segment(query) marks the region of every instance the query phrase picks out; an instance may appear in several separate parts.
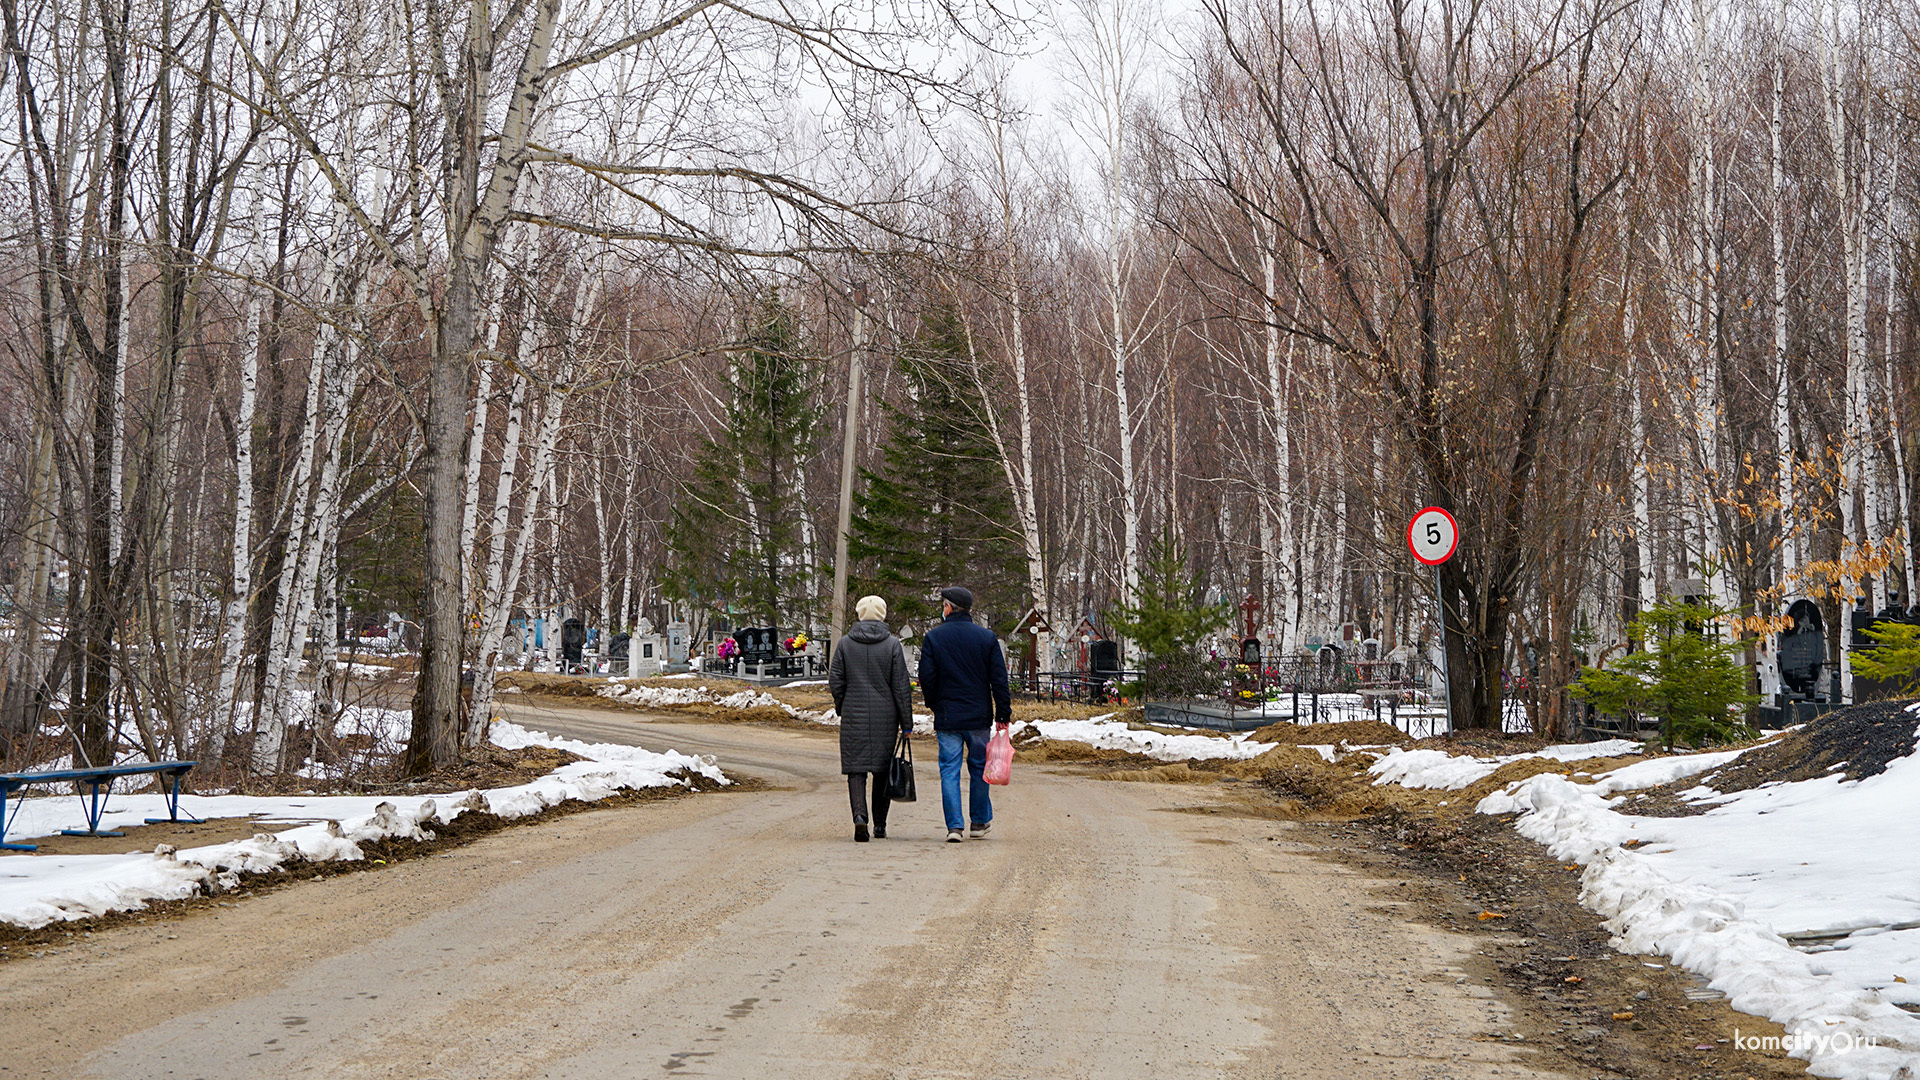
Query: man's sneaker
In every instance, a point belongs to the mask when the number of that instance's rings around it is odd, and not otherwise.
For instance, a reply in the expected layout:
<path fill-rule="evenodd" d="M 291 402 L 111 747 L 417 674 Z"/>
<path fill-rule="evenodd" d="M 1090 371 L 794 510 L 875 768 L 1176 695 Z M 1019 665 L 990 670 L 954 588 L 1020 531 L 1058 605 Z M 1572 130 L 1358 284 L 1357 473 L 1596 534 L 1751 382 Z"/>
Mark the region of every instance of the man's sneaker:
<path fill-rule="evenodd" d="M 971 825 L 968 834 L 970 838 L 983 838 L 987 836 L 991 828 L 991 822 L 986 823 L 975 823 Z"/>
<path fill-rule="evenodd" d="M 949 829 L 947 835 L 947 843 L 958 843 L 962 842 L 963 836 L 962 830 L 958 829 Z"/>
<path fill-rule="evenodd" d="M 854 827 L 854 840 L 857 842 L 869 842 L 869 827 L 867 823 L 863 822 L 857 822 Z"/>

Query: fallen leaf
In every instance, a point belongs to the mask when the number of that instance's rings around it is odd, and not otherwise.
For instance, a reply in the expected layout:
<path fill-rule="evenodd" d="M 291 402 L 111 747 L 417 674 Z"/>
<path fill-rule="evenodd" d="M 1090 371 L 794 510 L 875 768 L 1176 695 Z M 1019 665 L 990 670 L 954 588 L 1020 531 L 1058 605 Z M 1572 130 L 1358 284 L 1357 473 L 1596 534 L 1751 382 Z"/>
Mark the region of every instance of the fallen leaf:
<path fill-rule="evenodd" d="M 1562 982 L 1569 984 L 1577 984 L 1583 982 L 1582 977 L 1575 975 L 1569 975 Z"/>
<path fill-rule="evenodd" d="M 1485 921 L 1497 919 L 1503 919 L 1507 917 L 1505 914 L 1491 911 L 1483 911 L 1476 917 L 1480 921 Z"/>
<path fill-rule="evenodd" d="M 1612 1019 L 1616 1021 L 1626 1021 L 1634 1019 L 1634 1013 L 1630 1011 L 1612 1012 Z"/>
<path fill-rule="evenodd" d="M 1894 982 L 1906 984 L 1909 981 L 1903 976 L 1895 975 Z"/>

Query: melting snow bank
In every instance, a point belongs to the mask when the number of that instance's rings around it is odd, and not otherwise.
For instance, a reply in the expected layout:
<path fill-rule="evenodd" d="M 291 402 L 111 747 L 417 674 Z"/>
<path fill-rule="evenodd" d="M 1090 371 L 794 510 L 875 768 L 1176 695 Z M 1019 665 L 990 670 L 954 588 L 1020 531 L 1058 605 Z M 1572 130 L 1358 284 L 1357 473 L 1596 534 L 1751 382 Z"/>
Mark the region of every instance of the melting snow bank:
<path fill-rule="evenodd" d="M 689 705 L 709 705 L 727 709 L 776 708 L 795 720 L 832 726 L 839 725 L 839 718 L 832 708 L 822 712 L 799 708 L 782 701 L 764 692 L 749 688 L 728 692 L 712 689 L 704 685 L 694 688 L 664 687 L 632 684 L 617 676 L 597 690 L 596 695 L 643 708 L 666 708 Z M 932 716 L 916 712 L 914 730 L 921 733 L 932 732 Z M 790 682 L 789 686 L 819 686 L 824 682 Z M 680 678 L 689 676 L 664 676 L 670 678 Z"/>
<path fill-rule="evenodd" d="M 689 785 L 689 773 L 723 784 L 728 782 L 712 758 L 550 737 L 503 721 L 493 723 L 491 741 L 508 749 L 536 746 L 556 747 L 583 757 L 529 783 L 505 788 L 416 796 L 296 796 L 267 798 L 186 795 L 183 808 L 205 818 L 261 815 L 263 824 L 308 822 L 276 833 L 260 832 L 250 839 L 182 850 L 162 845 L 154 851 L 111 855 L 23 855 L 0 858 L 0 922 L 31 928 L 137 908 L 152 900 L 185 899 L 206 889 L 223 890 L 237 886 L 240 874 L 270 871 L 296 858 L 314 862 L 364 859 L 360 844 L 390 838 L 431 839 L 430 827 L 473 809 L 508 818 L 528 816 L 568 800 L 595 802 L 625 789 Z M 86 826 L 77 797 L 63 796 L 25 800 L 10 836 L 17 839 Z M 162 795 L 115 795 L 102 821 L 103 828 L 140 824 L 143 818 L 166 813 Z"/>
<path fill-rule="evenodd" d="M 1250 759 L 1274 748 L 1275 744 L 1248 741 L 1246 733 L 1228 738 L 1203 735 L 1176 735 L 1129 728 L 1125 723 L 1102 716 L 1083 720 L 1069 719 L 1015 723 L 1012 728 L 1014 735 L 1028 728 L 1049 739 L 1086 743 L 1098 749 L 1130 752 L 1165 761 L 1221 759 L 1236 760 Z"/>
<path fill-rule="evenodd" d="M 1834 775 L 1721 795 L 1699 786 L 1686 795 L 1713 808 L 1696 817 L 1640 817 L 1622 811 L 1619 792 L 1656 786 L 1714 769 L 1738 755 L 1731 752 L 1647 760 L 1578 784 L 1556 774 L 1539 774 L 1486 797 L 1476 808 L 1483 814 L 1519 813 L 1518 832 L 1548 847 L 1556 859 L 1584 863 L 1581 902 L 1601 915 L 1621 951 L 1664 954 L 1726 994 L 1733 1009 L 1778 1021 L 1788 1032 L 1787 1052 L 1809 1061 L 1812 1074 L 1858 1080 L 1884 1080 L 1905 1067 L 1920 1072 L 1920 1019 L 1899 1006 L 1920 1007 L 1920 883 L 1911 862 L 1920 845 L 1920 757 L 1899 757 L 1879 775 L 1853 781 Z"/>
<path fill-rule="evenodd" d="M 714 691 L 704 684 L 696 688 L 662 687 L 632 684 L 620 678 L 613 678 L 595 692 L 600 696 L 642 707 L 668 707 L 690 705 L 709 705 L 738 710 L 760 707 L 776 708 L 801 721 L 837 725 L 838 718 L 831 709 L 824 713 L 797 708 L 761 691 L 749 688 L 731 692 Z"/>
<path fill-rule="evenodd" d="M 1567 762 L 1645 753 L 1644 745 L 1639 742 L 1617 739 L 1591 743 L 1554 745 L 1532 753 L 1486 758 L 1453 755 L 1438 749 L 1407 750 L 1392 748 L 1369 768 L 1376 785 L 1393 783 L 1412 789 L 1436 788 L 1456 790 L 1470 786 L 1513 761 L 1536 758 Z"/>

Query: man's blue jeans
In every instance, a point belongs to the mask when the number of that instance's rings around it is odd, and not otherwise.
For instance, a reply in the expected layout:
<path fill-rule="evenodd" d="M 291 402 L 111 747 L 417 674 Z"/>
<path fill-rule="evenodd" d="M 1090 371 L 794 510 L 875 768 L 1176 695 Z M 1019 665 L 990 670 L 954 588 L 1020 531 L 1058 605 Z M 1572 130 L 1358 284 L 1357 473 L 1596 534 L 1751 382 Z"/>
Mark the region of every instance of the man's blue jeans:
<path fill-rule="evenodd" d="M 963 755 L 971 778 L 969 803 L 971 823 L 977 825 L 989 824 L 993 818 L 989 786 L 983 778 L 986 750 L 991 730 L 980 729 L 964 731 L 937 731 L 942 799 L 946 825 L 949 830 L 962 829 L 967 821 L 963 820 L 960 787 L 961 764 Z"/>

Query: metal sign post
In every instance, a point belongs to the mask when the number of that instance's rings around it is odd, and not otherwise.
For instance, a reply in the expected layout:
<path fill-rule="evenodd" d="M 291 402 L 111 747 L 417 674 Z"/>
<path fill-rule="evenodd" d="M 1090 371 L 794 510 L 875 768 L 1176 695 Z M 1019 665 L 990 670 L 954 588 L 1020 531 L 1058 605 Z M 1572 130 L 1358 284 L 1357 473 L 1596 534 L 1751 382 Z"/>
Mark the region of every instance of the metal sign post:
<path fill-rule="evenodd" d="M 1448 732 L 1454 731 L 1446 626 L 1447 607 L 1441 583 L 1441 567 L 1457 550 L 1460 529 L 1451 514 L 1442 508 L 1429 506 L 1418 511 L 1408 525 L 1408 546 L 1417 561 L 1434 569 L 1436 596 L 1440 614 L 1440 645 L 1442 674 L 1446 701 Z"/>

